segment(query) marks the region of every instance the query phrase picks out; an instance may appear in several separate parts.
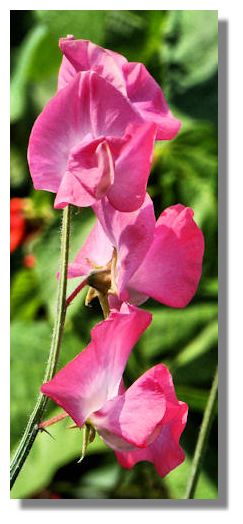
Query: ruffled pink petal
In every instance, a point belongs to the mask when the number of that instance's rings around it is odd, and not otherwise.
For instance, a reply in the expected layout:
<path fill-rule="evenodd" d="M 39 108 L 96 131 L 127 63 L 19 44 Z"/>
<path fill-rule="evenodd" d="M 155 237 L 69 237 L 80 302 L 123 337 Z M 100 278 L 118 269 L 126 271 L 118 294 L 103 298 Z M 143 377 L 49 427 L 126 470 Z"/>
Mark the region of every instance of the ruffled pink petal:
<path fill-rule="evenodd" d="M 99 410 L 109 400 L 118 395 L 123 372 L 129 355 L 133 347 L 141 335 L 151 322 L 151 314 L 132 306 L 121 307 L 121 312 L 113 312 L 108 319 L 96 325 L 91 332 L 91 341 L 87 348 L 55 375 L 52 380 L 42 385 L 41 390 L 44 394 L 51 398 L 67 412 L 80 427 L 84 424 L 85 420 L 95 411 Z"/>
<path fill-rule="evenodd" d="M 60 186 L 55 201 L 55 208 L 62 208 L 69 203 L 82 207 L 91 206 L 97 200 L 102 198 L 107 192 L 114 181 L 114 163 L 111 151 L 108 143 L 104 138 L 97 139 L 82 147 L 73 148 L 70 154 L 67 169 Z"/>
<path fill-rule="evenodd" d="M 153 204 L 151 198 L 147 194 L 143 204 L 140 209 L 134 212 L 126 213 L 119 212 L 112 207 L 107 199 L 103 199 L 100 203 L 96 203 L 93 208 L 102 226 L 112 245 L 117 249 L 118 257 L 116 270 L 117 284 L 120 300 L 126 301 L 128 297 L 126 290 L 126 286 L 130 278 L 140 265 L 149 249 L 152 241 L 155 229 L 155 218 Z"/>
<path fill-rule="evenodd" d="M 148 461 L 153 463 L 158 473 L 162 478 L 184 461 L 185 455 L 179 444 L 179 440 L 186 424 L 188 408 L 186 404 L 182 402 L 178 402 L 177 408 L 173 407 L 173 417 L 168 421 L 163 423 L 158 437 L 145 449 L 138 448 L 126 451 L 116 451 L 116 456 L 120 464 L 125 468 L 130 469 L 137 463 L 141 461 Z"/>
<path fill-rule="evenodd" d="M 125 63 L 123 66 L 123 71 L 126 83 L 127 93 L 129 99 L 145 121 L 152 122 L 158 126 L 157 139 L 162 140 L 170 140 L 176 136 L 181 126 L 181 122 L 174 117 L 171 112 L 170 112 L 161 88 L 149 73 L 143 64 L 134 62 L 136 63 Z"/>
<path fill-rule="evenodd" d="M 71 37 L 66 38 L 60 38 L 59 45 L 64 56 L 59 73 L 58 86 L 59 89 L 69 82 L 77 72 L 92 70 L 104 78 L 125 95 L 126 95 L 126 88 L 124 78 L 122 71 L 122 65 L 126 63 L 126 59 L 122 55 L 103 48 L 87 40 L 76 40 Z"/>
<path fill-rule="evenodd" d="M 130 125 L 125 137 L 127 140 L 122 150 L 115 163 L 115 168 L 116 176 L 113 183 L 107 193 L 108 200 L 110 201 L 111 205 L 120 211 L 132 211 L 140 208 L 143 203 L 145 198 L 148 179 L 150 173 L 151 167 L 153 150 L 157 127 L 151 123 L 145 123 L 142 125 Z"/>
<path fill-rule="evenodd" d="M 110 136 L 109 147 L 112 147 L 112 137 L 121 138 L 125 135 L 127 127 L 131 122 L 139 124 L 141 119 L 126 98 L 108 82 L 94 72 L 85 72 L 77 74 L 71 82 L 65 88 L 61 89 L 47 105 L 34 124 L 29 141 L 28 158 L 31 175 L 36 189 L 42 189 L 57 192 L 65 174 L 65 178 L 57 202 L 60 207 L 66 198 L 68 191 L 73 201 L 79 201 L 76 195 L 81 181 L 77 177 L 77 169 L 69 178 L 69 161 L 74 169 L 73 163 L 78 164 L 78 160 L 82 163 L 77 151 L 97 138 Z M 99 151 L 100 163 L 104 162 L 107 168 L 107 162 L 111 166 L 107 159 L 109 155 L 106 144 L 102 146 L 106 151 L 106 155 L 103 154 L 105 150 Z M 98 192 L 102 194 L 109 178 L 102 176 L 102 182 Z M 90 195 L 91 200 L 95 197 Z"/>
<path fill-rule="evenodd" d="M 145 122 L 151 122 L 157 125 L 157 139 L 162 140 L 168 140 L 174 138 L 177 134 L 181 126 L 181 122 L 173 116 L 169 109 L 162 91 L 160 87 L 150 74 L 142 63 L 130 63 L 121 55 L 110 50 L 105 49 L 87 40 L 76 40 L 72 37 L 60 39 L 59 45 L 64 56 L 59 74 L 58 85 L 58 89 L 62 88 L 69 83 L 77 72 L 92 70 L 104 78 L 118 89 L 123 95 L 128 97 Z"/>
<path fill-rule="evenodd" d="M 163 372 L 162 366 L 159 365 L 152 368 L 142 375 L 124 394 L 109 401 L 98 411 L 91 416 L 90 419 L 102 437 L 109 446 L 116 450 L 133 448 L 131 446 L 146 447 L 157 437 L 163 417 L 165 413 L 167 400 L 164 390 L 162 378 Z"/>
<path fill-rule="evenodd" d="M 166 405 L 166 409 L 157 430 L 157 434 L 153 440 L 146 447 L 142 449 L 137 446 L 123 451 L 116 451 L 116 455 L 119 462 L 122 466 L 129 469 L 133 467 L 137 462 L 146 460 L 154 464 L 159 475 L 163 477 L 180 464 L 184 459 L 184 453 L 179 444 L 180 437 L 185 427 L 187 418 L 188 408 L 185 403 L 177 400 L 174 388 L 172 377 L 169 371 L 163 364 L 153 367 L 154 378 L 160 385 L 160 387 L 163 391 L 163 397 Z"/>
<path fill-rule="evenodd" d="M 168 306 L 181 308 L 186 306 L 190 301 L 196 292 L 201 275 L 202 269 L 202 262 L 204 250 L 204 239 L 201 231 L 193 220 L 193 210 L 178 204 L 167 209 L 163 212 L 157 222 L 154 237 L 149 251 L 143 262 L 138 269 L 133 275 L 129 282 L 130 299 L 134 291 L 143 293 Z"/>
<path fill-rule="evenodd" d="M 77 73 L 77 70 L 65 56 L 63 56 L 62 61 L 59 72 L 58 79 L 58 90 L 59 90 L 67 86 L 74 78 Z"/>
<path fill-rule="evenodd" d="M 75 258 L 73 263 L 69 263 L 68 268 L 68 278 L 72 278 L 77 277 L 84 275 L 88 275 L 92 270 L 101 266 L 104 266 L 109 263 L 112 257 L 113 251 L 113 247 L 107 236 L 104 231 L 98 219 L 95 224 L 81 249 L 79 251 Z"/>

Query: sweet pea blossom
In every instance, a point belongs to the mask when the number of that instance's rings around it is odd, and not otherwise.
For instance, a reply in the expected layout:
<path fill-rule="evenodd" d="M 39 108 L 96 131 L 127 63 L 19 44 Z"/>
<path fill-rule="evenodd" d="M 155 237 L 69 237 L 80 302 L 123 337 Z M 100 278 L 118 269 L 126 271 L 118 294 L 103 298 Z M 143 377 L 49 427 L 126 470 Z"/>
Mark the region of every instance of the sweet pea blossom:
<path fill-rule="evenodd" d="M 184 454 L 179 445 L 179 438 L 186 424 L 187 410 L 187 405 L 176 398 L 171 376 L 167 368 L 160 364 L 155 366 L 146 372 L 125 391 L 122 376 L 131 350 L 151 321 L 151 315 L 147 312 L 134 307 L 123 304 L 120 311 L 111 313 L 108 319 L 96 325 L 91 332 L 91 341 L 87 348 L 55 375 L 53 379 L 42 386 L 41 391 L 46 395 L 51 398 L 68 413 L 80 429 L 86 422 L 95 428 L 106 444 L 114 450 L 120 463 L 126 467 L 131 467 L 140 460 L 148 460 L 154 464 L 160 476 L 164 476 L 184 460 Z"/>
<path fill-rule="evenodd" d="M 90 206 L 102 199 L 105 195 L 114 207 L 123 211 L 131 211 L 139 208 L 145 198 L 147 181 L 150 172 L 153 148 L 156 131 L 156 124 L 149 122 L 144 122 L 127 98 L 110 83 L 93 71 L 77 73 L 72 81 L 51 99 L 35 122 L 30 137 L 28 151 L 28 162 L 35 189 L 42 189 L 56 193 L 54 208 L 62 208 L 69 204 L 84 207 Z"/>
<path fill-rule="evenodd" d="M 126 58 L 120 54 L 110 50 L 101 47 L 87 40 L 77 40 L 71 35 L 66 38 L 60 38 L 59 45 L 64 56 L 59 73 L 58 84 L 58 88 L 61 89 L 67 85 L 75 76 L 79 71 L 94 71 L 108 81 L 126 97 L 127 97 L 132 104 L 134 108 L 146 122 L 154 122 L 157 126 L 156 138 L 160 140 L 168 140 L 174 138 L 178 132 L 181 126 L 181 122 L 174 117 L 169 109 L 162 91 L 160 87 L 142 63 L 132 62 L 128 62 Z"/>
<path fill-rule="evenodd" d="M 150 297 L 168 306 L 180 308 L 185 307 L 195 294 L 201 276 L 204 247 L 203 235 L 193 219 L 193 210 L 180 204 L 175 205 L 165 209 L 156 222 L 153 204 L 147 193 L 144 203 L 139 210 L 131 213 L 122 213 L 115 210 L 105 199 L 94 207 L 97 217 L 97 221 L 85 243 L 78 253 L 73 263 L 68 264 L 68 278 L 82 276 L 84 285 L 87 283 L 94 288 L 109 295 L 111 307 L 117 302 L 126 301 L 133 304 L 141 304 Z"/>

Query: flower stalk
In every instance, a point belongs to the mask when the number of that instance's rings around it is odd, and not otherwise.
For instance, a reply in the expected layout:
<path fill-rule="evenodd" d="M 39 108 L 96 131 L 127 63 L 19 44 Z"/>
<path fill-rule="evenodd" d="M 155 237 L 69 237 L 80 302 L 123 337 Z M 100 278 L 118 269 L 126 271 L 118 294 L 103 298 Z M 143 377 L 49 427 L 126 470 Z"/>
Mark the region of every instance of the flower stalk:
<path fill-rule="evenodd" d="M 191 471 L 184 499 L 193 499 L 197 485 L 203 461 L 207 446 L 209 436 L 212 424 L 214 418 L 215 406 L 217 397 L 218 385 L 218 368 L 216 368 L 215 374 L 208 399 L 202 422 L 194 455 L 192 465 Z"/>
<path fill-rule="evenodd" d="M 47 364 L 44 376 L 44 382 L 51 380 L 55 373 L 60 351 L 63 334 L 67 306 L 66 303 L 67 276 L 69 246 L 70 230 L 70 217 L 71 211 L 69 205 L 63 210 L 63 219 L 61 236 L 60 277 L 58 285 L 57 308 L 57 312 L 55 320 L 50 350 Z M 48 399 L 43 393 L 40 393 L 34 408 L 30 416 L 22 438 L 11 463 L 10 472 L 10 486 L 12 487 L 22 468 L 28 456 L 39 430 L 39 426 L 45 410 Z"/>

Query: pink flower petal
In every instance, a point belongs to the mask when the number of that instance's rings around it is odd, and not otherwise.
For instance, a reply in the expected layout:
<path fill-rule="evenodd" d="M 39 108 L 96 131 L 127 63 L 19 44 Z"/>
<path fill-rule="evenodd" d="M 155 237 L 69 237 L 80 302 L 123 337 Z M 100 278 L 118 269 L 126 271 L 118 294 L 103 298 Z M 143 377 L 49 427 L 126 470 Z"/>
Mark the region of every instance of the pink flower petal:
<path fill-rule="evenodd" d="M 131 293 L 131 298 L 134 291 L 143 293 L 168 306 L 181 308 L 186 306 L 190 301 L 196 292 L 201 275 L 203 254 L 204 250 L 204 242 L 203 235 L 193 219 L 193 210 L 178 204 L 167 209 L 163 212 L 157 222 L 153 241 L 147 255 L 138 269 L 133 275 L 129 282 L 129 289 Z"/>
<path fill-rule="evenodd" d="M 166 398 L 160 373 L 161 365 L 152 368 L 142 375 L 124 394 L 109 401 L 98 411 L 93 414 L 90 419 L 106 443 L 111 447 L 116 450 L 133 448 L 131 446 L 146 447 L 157 437 L 166 409 Z"/>
<path fill-rule="evenodd" d="M 59 45 L 64 56 L 62 64 L 59 72 L 58 87 L 61 88 L 72 79 L 75 74 L 81 71 L 86 71 L 93 70 L 112 84 L 126 96 L 126 88 L 121 66 L 126 63 L 126 59 L 122 55 L 105 49 L 87 40 L 76 40 L 72 38 L 60 38 Z"/>
<path fill-rule="evenodd" d="M 102 138 L 90 142 L 87 146 L 81 147 L 73 148 L 69 158 L 67 169 L 60 186 L 55 201 L 55 208 L 62 208 L 69 203 L 82 207 L 91 206 L 98 199 L 102 198 L 107 192 L 114 180 L 114 164 L 113 159 L 108 142 Z"/>
<path fill-rule="evenodd" d="M 77 277 L 84 275 L 88 275 L 91 271 L 98 267 L 103 266 L 109 263 L 112 257 L 113 251 L 113 247 L 107 236 L 104 231 L 99 221 L 97 220 L 88 237 L 87 238 L 85 243 L 80 250 L 74 260 L 74 262 L 68 265 L 68 278 L 72 278 Z"/>
<path fill-rule="evenodd" d="M 158 140 L 169 140 L 175 137 L 180 129 L 181 125 L 181 122 L 175 118 L 169 110 L 169 109 L 162 91 L 160 87 L 154 79 L 149 73 L 143 64 L 134 62 L 135 63 L 125 63 L 123 66 L 123 71 L 126 83 L 127 93 L 128 97 L 145 121 L 152 122 L 158 126 L 157 137 Z"/>
<path fill-rule="evenodd" d="M 67 86 L 74 78 L 77 73 L 77 70 L 65 56 L 63 56 L 62 62 L 60 68 L 58 78 L 58 90 L 59 90 Z"/>
<path fill-rule="evenodd" d="M 128 139 L 115 163 L 116 176 L 113 183 L 107 193 L 107 196 L 111 204 L 120 211 L 132 211 L 140 208 L 144 201 L 146 193 L 146 189 L 151 167 L 153 150 L 157 127 L 152 123 L 145 123 L 142 125 L 130 125 L 125 138 Z"/>
<path fill-rule="evenodd" d="M 119 292 L 119 298 L 124 301 L 127 301 L 128 295 L 125 288 L 129 280 L 137 269 L 150 247 L 152 241 L 155 228 L 155 218 L 152 200 L 147 193 L 143 204 L 139 210 L 129 213 L 125 213 L 119 212 L 112 207 L 107 199 L 103 199 L 100 203 L 96 203 L 93 208 L 103 227 L 103 228 L 111 243 L 117 250 L 118 256 L 116 272 L 117 274 L 117 284 Z"/>
<path fill-rule="evenodd" d="M 123 95 L 128 97 L 145 122 L 152 122 L 158 127 L 157 132 L 157 140 L 170 140 L 176 136 L 181 126 L 181 122 L 173 116 L 169 109 L 162 91 L 160 87 L 147 70 L 143 64 L 134 62 L 130 63 L 122 55 L 96 45 L 89 41 L 85 40 L 76 40 L 70 37 L 60 39 L 59 45 L 64 56 L 60 70 L 58 84 L 59 89 L 65 86 L 78 72 L 92 70 L 104 78 L 120 91 Z"/>
<path fill-rule="evenodd" d="M 145 449 L 138 448 L 126 451 L 127 452 L 116 451 L 116 456 L 120 464 L 125 468 L 130 469 L 137 463 L 141 461 L 148 461 L 153 463 L 158 473 L 162 478 L 184 461 L 185 455 L 179 444 L 180 437 L 186 425 L 187 413 L 188 409 L 186 404 L 182 402 L 178 402 L 178 407 L 174 411 L 174 418 L 162 425 L 161 430 L 157 438 Z"/>
<path fill-rule="evenodd" d="M 148 446 L 142 449 L 137 446 L 123 451 L 116 451 L 116 455 L 119 462 L 123 467 L 130 469 L 138 462 L 143 461 L 148 461 L 153 463 L 159 475 L 163 477 L 176 467 L 182 463 L 185 457 L 184 453 L 179 444 L 180 437 L 185 427 L 187 418 L 188 408 L 185 403 L 177 400 L 171 375 L 168 369 L 163 365 L 158 365 L 153 368 L 155 377 L 163 390 L 163 394 L 166 404 L 166 410 L 162 418 L 154 440 L 148 444 Z"/>
<path fill-rule="evenodd" d="M 121 307 L 121 313 L 113 312 L 108 319 L 96 325 L 91 332 L 91 341 L 87 348 L 55 375 L 53 379 L 40 387 L 43 393 L 51 398 L 67 412 L 81 428 L 85 421 L 93 412 L 102 408 L 106 401 L 118 395 L 122 376 L 129 354 L 141 335 L 151 322 L 151 314 L 132 306 Z"/>
<path fill-rule="evenodd" d="M 80 159 L 77 151 L 97 138 L 104 137 L 109 137 L 109 147 L 115 146 L 112 142 L 112 137 L 120 139 L 125 135 L 127 127 L 131 122 L 139 124 L 141 119 L 126 98 L 108 82 L 94 72 L 84 72 L 76 75 L 72 81 L 64 88 L 60 90 L 57 94 L 47 105 L 34 124 L 29 141 L 28 158 L 31 175 L 36 189 L 43 189 L 57 193 L 65 175 L 65 179 L 60 190 L 62 194 L 56 205 L 62 205 L 62 201 L 66 200 L 68 191 L 75 204 L 78 200 L 77 191 L 80 184 L 74 164 L 81 161 L 81 168 L 85 167 L 85 158 Z M 112 183 L 113 176 L 111 168 L 111 159 L 106 145 L 102 147 L 107 151 L 104 158 L 104 150 L 99 151 L 97 163 L 101 163 L 103 171 L 97 193 L 103 194 L 105 187 Z M 70 176 L 69 168 L 75 172 Z M 110 166 L 107 175 L 107 165 Z M 91 193 L 90 198 L 94 198 Z"/>

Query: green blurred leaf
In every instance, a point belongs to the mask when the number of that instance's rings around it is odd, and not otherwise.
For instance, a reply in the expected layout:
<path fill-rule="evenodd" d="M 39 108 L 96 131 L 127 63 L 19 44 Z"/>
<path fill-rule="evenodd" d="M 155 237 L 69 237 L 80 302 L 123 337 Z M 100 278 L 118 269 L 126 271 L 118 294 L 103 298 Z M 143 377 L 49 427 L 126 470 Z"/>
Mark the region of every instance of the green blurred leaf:
<path fill-rule="evenodd" d="M 173 369 L 177 369 L 180 367 L 186 366 L 192 362 L 192 361 L 197 359 L 207 352 L 213 347 L 217 344 L 218 336 L 218 322 L 214 321 L 204 328 L 200 334 L 193 340 L 173 359 L 172 363 Z"/>
<path fill-rule="evenodd" d="M 190 305 L 185 309 L 150 309 L 153 315 L 153 320 L 151 326 L 147 329 L 139 343 L 139 349 L 144 359 L 149 359 L 151 363 L 155 357 L 157 359 L 165 355 L 170 358 L 171 354 L 179 352 L 189 340 L 193 339 L 213 318 L 217 318 L 217 304 L 210 303 Z"/>
<path fill-rule="evenodd" d="M 188 404 L 190 410 L 201 412 L 205 409 L 209 394 L 208 390 L 201 389 L 186 385 L 176 385 L 176 392 L 178 399 L 181 399 Z M 217 405 L 215 409 L 215 415 L 217 412 Z"/>
<path fill-rule="evenodd" d="M 36 49 L 39 48 L 40 44 L 46 37 L 47 31 L 43 25 L 35 27 L 28 33 L 19 50 L 15 62 L 16 62 L 13 75 L 11 82 L 11 110 L 10 114 L 11 118 L 11 122 L 15 122 L 22 117 L 26 107 L 26 86 L 30 75 L 31 65 L 36 57 Z"/>
<path fill-rule="evenodd" d="M 41 299 L 40 299 L 38 283 L 34 271 L 27 269 L 22 269 L 14 275 L 11 284 L 10 300 L 11 304 L 11 318 L 26 320 L 29 320 L 33 318 L 41 304 Z"/>
<path fill-rule="evenodd" d="M 10 159 L 10 178 L 11 188 L 17 188 L 21 187 L 21 185 L 25 183 L 25 181 L 28 176 L 27 170 L 26 169 L 26 165 L 20 150 L 16 147 L 15 146 L 11 146 Z"/>
<path fill-rule="evenodd" d="M 187 456 L 183 464 L 174 470 L 168 475 L 163 479 L 163 482 L 169 490 L 171 498 L 176 499 L 183 499 L 185 494 L 186 484 L 188 478 L 191 470 L 191 459 Z M 200 475 L 197 487 L 194 498 L 197 499 L 215 499 L 218 497 L 217 488 L 215 485 L 203 470 Z"/>
<path fill-rule="evenodd" d="M 217 71 L 218 59 L 218 24 L 217 11 L 197 10 L 182 10 L 180 11 L 170 11 L 169 13 L 165 35 L 167 37 L 162 48 L 162 56 L 168 63 L 174 65 L 166 73 L 172 77 L 170 83 L 174 83 L 174 89 L 185 89 L 203 83 Z"/>
<path fill-rule="evenodd" d="M 54 223 L 51 227 L 46 230 L 42 236 L 38 238 L 34 248 L 34 251 L 37 261 L 35 269 L 40 283 L 40 290 L 41 298 L 47 306 L 51 319 L 55 317 L 56 307 L 57 281 L 56 275 L 59 269 L 60 255 L 60 224 Z M 71 235 L 69 260 L 72 261 L 88 235 L 94 223 L 95 218 L 89 210 L 80 212 L 73 209 L 72 218 Z M 78 285 L 80 279 L 69 280 L 68 290 L 72 289 Z M 76 301 L 69 310 L 73 313 L 77 310 Z M 61 219 L 61 214 L 58 215 Z"/>
<path fill-rule="evenodd" d="M 24 467 L 21 472 L 11 492 L 11 498 L 28 498 L 35 493 L 46 487 L 55 473 L 56 469 L 75 459 L 79 460 L 82 444 L 82 437 L 79 429 L 68 429 L 68 425 L 67 418 L 50 427 L 49 431 L 55 440 L 45 433 L 39 433 L 29 455 Z M 89 446 L 86 453 L 88 455 L 99 452 L 99 453 L 108 451 L 102 440 L 97 436 L 93 442 Z M 55 416 L 59 411 L 55 410 L 50 415 L 50 417 Z M 82 462 L 79 467 L 82 468 Z"/>
<path fill-rule="evenodd" d="M 76 38 L 89 39 L 98 44 L 102 44 L 105 32 L 105 24 L 107 11 L 83 10 L 35 10 L 34 14 L 39 22 L 46 25 L 51 34 L 58 40 L 61 37 L 65 37 L 69 34 L 73 34 Z"/>
<path fill-rule="evenodd" d="M 34 406 L 43 378 L 51 341 L 52 331 L 52 326 L 43 321 L 32 321 L 16 320 L 12 322 L 11 331 L 11 440 L 12 446 L 16 444 L 22 433 L 30 413 Z M 81 337 L 77 336 L 74 332 L 68 332 L 66 328 L 63 340 L 62 348 L 58 366 L 58 370 L 62 367 L 82 350 L 85 344 Z"/>

